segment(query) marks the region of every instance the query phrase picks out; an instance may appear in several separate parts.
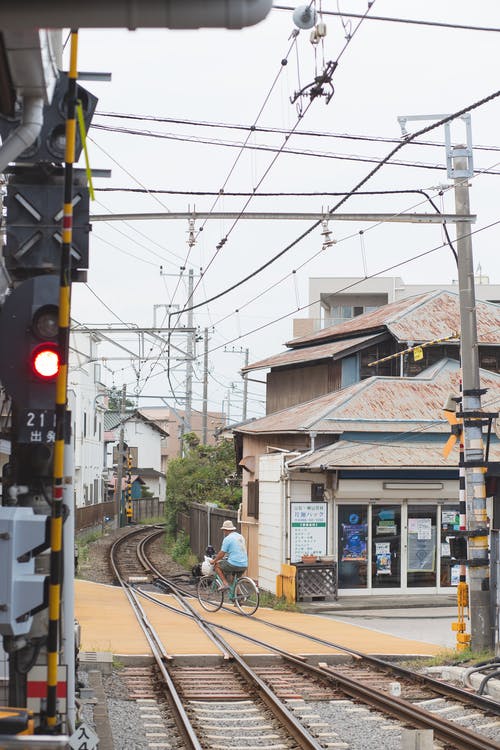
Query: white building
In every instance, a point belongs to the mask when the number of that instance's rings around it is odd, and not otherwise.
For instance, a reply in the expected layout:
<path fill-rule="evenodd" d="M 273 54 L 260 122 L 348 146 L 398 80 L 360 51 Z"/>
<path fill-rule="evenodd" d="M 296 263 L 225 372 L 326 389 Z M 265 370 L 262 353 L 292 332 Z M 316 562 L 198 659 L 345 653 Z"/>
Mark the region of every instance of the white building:
<path fill-rule="evenodd" d="M 101 369 L 97 361 L 98 340 L 93 334 L 82 331 L 72 331 L 70 338 L 70 349 L 68 379 L 68 404 L 72 417 L 72 438 L 74 449 L 74 478 L 75 506 L 78 508 L 106 501 L 104 437 L 103 417 L 105 408 L 105 388 L 101 381 Z"/>
<path fill-rule="evenodd" d="M 132 459 L 132 473 L 142 479 L 156 498 L 164 499 L 166 490 L 166 478 L 162 470 L 162 447 L 164 440 L 168 437 L 168 433 L 155 422 L 149 419 L 140 411 L 126 412 L 123 422 L 124 440 Z M 119 412 L 107 412 L 105 419 L 106 464 L 109 476 L 117 462 L 117 450 L 120 438 L 121 416 Z"/>
<path fill-rule="evenodd" d="M 454 280 L 451 284 L 436 283 L 432 284 L 406 284 L 401 277 L 378 277 L 366 279 L 359 277 L 311 277 L 309 281 L 309 317 L 293 319 L 293 337 L 300 337 L 313 333 L 327 327 L 336 325 L 392 302 L 438 289 L 458 293 L 458 280 Z M 496 303 L 500 303 L 500 284 L 490 284 L 489 277 L 482 274 L 479 265 L 475 278 L 475 299 Z"/>

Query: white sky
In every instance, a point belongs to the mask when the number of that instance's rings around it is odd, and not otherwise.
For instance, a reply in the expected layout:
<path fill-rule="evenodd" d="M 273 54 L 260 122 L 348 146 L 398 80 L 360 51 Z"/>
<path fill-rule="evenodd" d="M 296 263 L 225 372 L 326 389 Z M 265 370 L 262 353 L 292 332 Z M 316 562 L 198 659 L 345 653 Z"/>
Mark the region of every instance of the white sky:
<path fill-rule="evenodd" d="M 308 30 L 301 32 L 284 68 L 281 63 L 291 45 L 292 13 L 274 9 L 263 23 L 244 31 L 82 30 L 79 36 L 79 70 L 112 72 L 112 83 L 81 83 L 99 97 L 98 111 L 246 125 L 254 123 L 278 73 L 282 71 L 257 122 L 258 126 L 292 129 L 298 113 L 288 98 L 311 81 L 326 61 L 335 60 L 346 41 L 340 18 L 325 16 L 328 32 L 323 48 L 310 45 Z M 500 33 L 453 30 L 365 20 L 347 48 L 333 77 L 335 93 L 328 106 L 322 98 L 315 99 L 297 129 L 399 138 L 398 115 L 452 113 L 498 90 Z M 369 224 L 333 222 L 329 225 L 339 242 L 292 275 L 288 275 L 322 248 L 319 227 L 264 272 L 225 297 L 195 311 L 195 324 L 210 329 L 210 409 L 219 409 L 231 382 L 238 387 L 232 392 L 231 420 L 241 418 L 241 368 L 244 354 L 224 352 L 224 346 L 250 349 L 250 362 L 279 351 L 292 334 L 292 317 L 306 317 L 307 309 L 248 336 L 247 332 L 306 305 L 310 276 L 360 276 L 373 274 L 442 243 L 440 225 L 392 224 L 371 228 Z M 205 268 L 233 222 L 209 220 L 185 264 L 187 250 L 187 221 L 167 220 L 93 224 L 88 285 L 116 315 L 104 307 L 83 283 L 73 286 L 73 317 L 84 323 L 119 323 L 116 316 L 133 325 L 153 325 L 153 305 L 186 303 L 186 283 L 182 281 L 173 299 L 176 279 L 159 273 L 177 274 L 180 266 Z M 239 152 L 237 148 L 93 130 L 89 147 L 92 167 L 112 169 L 112 179 L 96 181 L 96 186 L 215 192 L 223 186 Z M 307 230 L 312 222 L 239 220 L 196 290 L 195 302 L 203 301 L 247 275 Z M 262 192 L 349 191 L 375 164 L 281 153 L 258 189 Z M 491 0 L 472 3 L 459 0 L 375 0 L 371 14 L 500 28 L 500 2 Z M 214 197 L 98 192 L 91 213 L 179 211 L 210 211 Z M 164 396 L 173 404 L 162 356 L 151 373 L 151 361 L 134 373 L 127 361 L 108 360 L 107 366 L 115 371 L 114 383 L 147 396 Z M 431 189 L 447 182 L 446 171 L 387 165 L 364 186 L 364 190 Z M 162 123 L 118 120 L 96 115 L 92 123 L 153 131 L 181 137 L 243 142 L 247 131 Z M 384 275 L 401 275 L 406 283 L 450 283 L 457 275 L 451 250 L 444 248 Z M 393 148 L 390 144 L 291 135 L 287 148 L 382 158 Z M 471 207 L 479 228 L 500 219 L 497 175 L 478 175 L 472 180 Z M 224 190 L 248 192 L 260 181 L 276 154 L 251 149 L 240 158 Z M 352 198 L 339 210 L 349 212 L 433 211 L 416 195 Z M 254 197 L 246 211 L 322 211 L 339 199 L 319 197 Z M 499 148 L 500 98 L 472 112 L 473 144 Z M 493 283 L 500 283 L 498 251 L 499 226 L 478 233 L 473 239 L 474 260 Z M 444 166 L 445 148 L 407 145 L 394 159 Z M 500 151 L 475 150 L 475 168 L 500 170 Z M 263 387 L 250 382 L 249 417 L 263 414 Z M 214 211 L 242 211 L 246 198 L 226 196 L 215 204 Z M 193 407 L 201 408 L 202 345 L 198 345 Z M 277 147 L 284 136 L 254 132 L 248 143 Z M 364 13 L 367 0 L 338 0 L 343 12 Z M 184 374 L 181 368 L 172 375 L 180 405 L 184 391 Z M 453 190 L 436 202 L 447 212 L 453 213 Z M 462 123 L 452 126 L 452 141 L 459 144 L 465 136 Z M 336 0 L 322 0 L 323 10 L 338 11 Z M 443 128 L 426 136 L 444 144 Z M 102 355 L 117 357 L 121 352 L 102 346 Z M 272 290 L 247 306 L 247 302 L 269 286 Z M 157 399 L 141 399 L 141 405 L 162 405 Z M 363 259 L 359 229 L 365 230 Z M 409 123 L 410 132 L 428 123 Z M 105 369 L 107 384 L 112 384 L 111 373 Z"/>

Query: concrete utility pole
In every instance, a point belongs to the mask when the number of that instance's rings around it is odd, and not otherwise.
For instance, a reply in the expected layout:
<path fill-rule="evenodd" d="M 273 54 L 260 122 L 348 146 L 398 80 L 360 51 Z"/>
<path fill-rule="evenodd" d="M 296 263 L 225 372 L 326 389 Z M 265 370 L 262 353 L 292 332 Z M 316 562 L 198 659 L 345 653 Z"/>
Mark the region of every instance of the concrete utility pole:
<path fill-rule="evenodd" d="M 247 417 L 247 412 L 248 390 L 248 375 L 245 371 L 243 378 L 243 400 L 242 421 L 246 421 Z M 245 367 L 247 367 L 249 363 L 249 348 L 245 348 Z"/>
<path fill-rule="evenodd" d="M 204 328 L 204 357 L 203 380 L 203 395 L 202 418 L 202 441 L 203 445 L 207 445 L 208 435 L 208 340 L 208 328 Z"/>
<path fill-rule="evenodd" d="M 465 217 L 469 215 L 469 187 L 468 178 L 459 175 L 467 173 L 467 159 L 464 153 L 464 147 L 455 147 L 452 152 L 455 190 L 456 215 L 464 215 L 464 220 L 456 224 L 458 264 L 459 296 L 461 328 L 461 348 L 463 395 L 462 404 L 468 543 L 469 588 L 471 619 L 471 647 L 474 652 L 489 649 L 492 644 L 492 628 L 490 607 L 488 537 L 484 467 L 485 463 L 481 415 L 481 396 L 484 392 L 480 386 L 475 293 L 471 234 L 471 224 Z"/>
<path fill-rule="evenodd" d="M 195 336 L 195 331 L 188 334 L 187 340 L 186 361 L 186 392 L 184 421 L 187 432 L 191 431 L 192 388 L 193 376 L 193 360 Z M 193 269 L 189 269 L 188 282 L 188 297 L 187 304 L 191 309 L 188 310 L 188 328 L 193 329 L 193 312 L 192 308 L 193 304 L 194 278 L 194 273 Z"/>
<path fill-rule="evenodd" d="M 118 521 L 118 527 L 124 525 L 123 513 L 122 490 L 123 468 L 124 434 L 124 426 L 126 399 L 126 384 L 123 384 L 122 389 L 122 393 L 120 413 L 120 426 L 118 450 L 117 461 L 117 473 L 115 491 L 115 504 Z"/>

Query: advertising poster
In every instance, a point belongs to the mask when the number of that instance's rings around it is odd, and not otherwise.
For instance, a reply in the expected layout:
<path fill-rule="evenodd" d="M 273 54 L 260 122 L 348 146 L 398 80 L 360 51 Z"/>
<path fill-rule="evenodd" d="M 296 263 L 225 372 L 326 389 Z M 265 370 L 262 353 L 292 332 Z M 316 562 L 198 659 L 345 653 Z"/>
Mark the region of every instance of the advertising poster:
<path fill-rule="evenodd" d="M 314 555 L 319 556 L 327 554 L 327 502 L 291 502 L 290 506 L 291 540 L 291 563 L 300 562 L 302 555 Z"/>
<path fill-rule="evenodd" d="M 391 575 L 391 562 L 390 543 L 381 543 L 377 542 L 375 545 L 376 565 L 376 576 Z"/>
<path fill-rule="evenodd" d="M 436 529 L 430 525 L 431 519 L 416 518 L 418 519 L 408 519 L 408 572 L 434 572 L 435 568 L 436 548 Z"/>
<path fill-rule="evenodd" d="M 340 559 L 342 562 L 347 561 L 367 561 L 367 524 L 358 524 L 342 524 L 341 554 Z"/>

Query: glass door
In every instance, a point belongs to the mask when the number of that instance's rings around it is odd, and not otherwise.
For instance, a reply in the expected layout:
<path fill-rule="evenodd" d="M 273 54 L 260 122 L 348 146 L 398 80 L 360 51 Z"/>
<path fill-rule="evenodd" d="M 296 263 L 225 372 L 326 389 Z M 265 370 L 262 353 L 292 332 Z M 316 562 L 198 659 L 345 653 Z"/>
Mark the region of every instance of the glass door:
<path fill-rule="evenodd" d="M 407 538 L 407 588 L 436 587 L 437 583 L 437 556 L 436 541 L 437 505 L 412 505 L 408 504 Z"/>
<path fill-rule="evenodd" d="M 338 587 L 344 589 L 366 589 L 367 585 L 368 537 L 367 505 L 354 504 L 338 505 Z"/>
<path fill-rule="evenodd" d="M 399 588 L 401 584 L 401 505 L 371 505 L 372 515 L 371 524 L 372 532 L 371 539 L 372 555 L 371 559 L 372 589 L 389 588 Z"/>
<path fill-rule="evenodd" d="M 449 537 L 454 531 L 458 531 L 460 527 L 459 505 L 445 505 L 441 507 L 440 532 L 440 586 L 446 588 L 458 586 L 460 566 L 451 563 Z"/>

